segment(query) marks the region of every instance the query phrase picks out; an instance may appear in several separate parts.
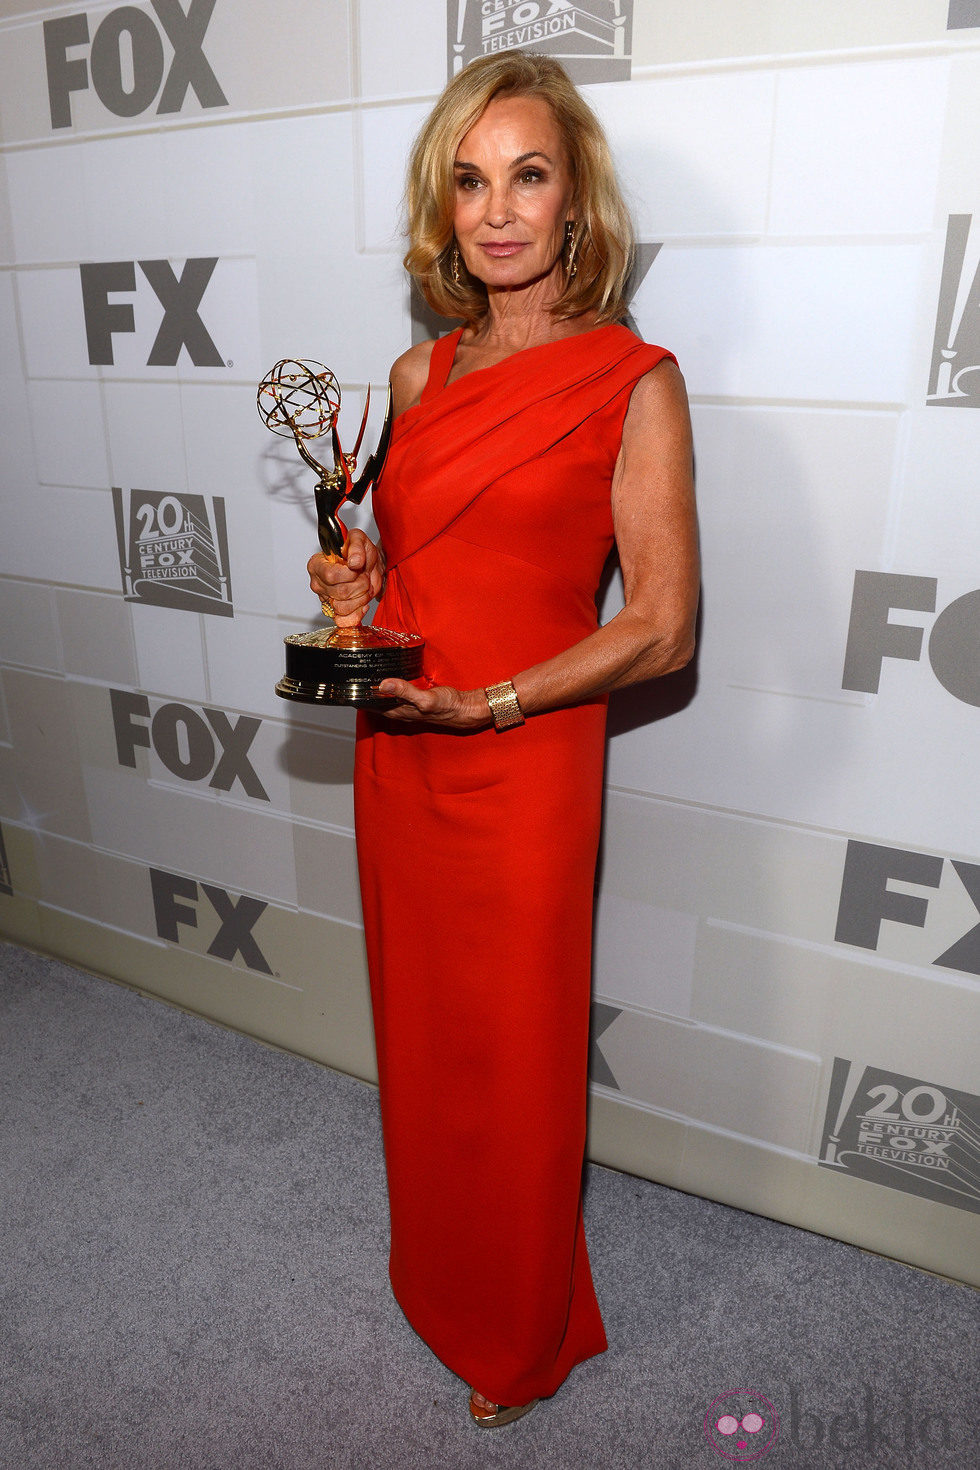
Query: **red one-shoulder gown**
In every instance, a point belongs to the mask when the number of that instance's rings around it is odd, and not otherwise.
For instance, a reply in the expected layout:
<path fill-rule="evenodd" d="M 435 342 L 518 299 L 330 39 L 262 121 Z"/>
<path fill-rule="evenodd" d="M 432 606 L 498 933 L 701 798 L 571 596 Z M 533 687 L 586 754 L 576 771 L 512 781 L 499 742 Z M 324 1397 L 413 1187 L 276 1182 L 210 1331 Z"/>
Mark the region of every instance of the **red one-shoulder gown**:
<path fill-rule="evenodd" d="M 591 1276 L 582 1219 L 593 894 L 604 756 L 605 699 L 535 716 L 517 730 L 459 733 L 359 714 L 355 776 L 357 846 L 374 1021 L 391 1223 L 390 1276 L 395 1296 L 415 1330 L 456 1374 L 496 1403 L 517 1404 L 553 1393 L 574 1366 L 607 1346 Z M 570 646 L 597 628 L 596 588 L 612 542 L 610 486 L 632 388 L 666 354 L 617 324 L 525 350 L 446 385 L 460 332 L 436 342 L 422 402 L 396 418 L 388 462 L 373 502 L 389 568 L 377 624 L 426 637 L 426 679 L 470 690 L 504 680 Z"/>

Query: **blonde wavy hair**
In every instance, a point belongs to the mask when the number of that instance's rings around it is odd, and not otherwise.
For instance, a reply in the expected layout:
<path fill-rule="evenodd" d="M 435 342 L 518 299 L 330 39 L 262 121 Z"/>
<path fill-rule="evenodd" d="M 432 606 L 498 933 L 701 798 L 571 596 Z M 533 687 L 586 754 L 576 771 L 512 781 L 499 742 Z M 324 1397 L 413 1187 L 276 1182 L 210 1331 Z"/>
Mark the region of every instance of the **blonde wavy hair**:
<path fill-rule="evenodd" d="M 544 55 L 511 51 L 475 60 L 450 80 L 417 138 L 410 156 L 406 197 L 410 246 L 403 261 L 432 310 L 443 316 L 463 319 L 468 326 L 477 326 L 489 309 L 485 285 L 470 275 L 459 258 L 459 283 L 453 278 L 455 180 L 454 163 L 461 140 L 495 98 L 521 96 L 541 98 L 550 106 L 566 150 L 574 179 L 575 273 L 567 275 L 565 287 L 550 310 L 561 319 L 597 311 L 597 325 L 616 320 L 626 314 L 625 287 L 632 266 L 634 249 L 632 224 L 618 185 L 608 144 L 598 119 L 557 61 Z"/>

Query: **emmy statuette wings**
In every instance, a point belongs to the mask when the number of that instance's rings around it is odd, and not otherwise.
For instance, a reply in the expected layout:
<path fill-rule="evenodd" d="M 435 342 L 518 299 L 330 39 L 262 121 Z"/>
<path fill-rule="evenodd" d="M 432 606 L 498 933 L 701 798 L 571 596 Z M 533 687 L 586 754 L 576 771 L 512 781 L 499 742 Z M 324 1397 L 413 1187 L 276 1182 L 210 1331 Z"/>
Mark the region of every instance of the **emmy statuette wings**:
<path fill-rule="evenodd" d="M 392 413 L 390 385 L 384 423 L 378 445 L 355 481 L 353 475 L 367 420 L 370 398 L 369 388 L 356 444 L 350 455 L 343 452 L 337 428 L 341 399 L 340 386 L 334 374 L 318 362 L 286 358 L 275 365 L 258 386 L 257 406 L 264 423 L 276 434 L 293 438 L 301 458 L 318 475 L 314 490 L 319 544 L 326 557 L 342 561 L 348 534 L 337 513 L 346 500 L 358 505 L 382 472 L 390 440 Z M 377 685 L 387 676 L 413 680 L 421 674 L 424 642 L 420 637 L 384 629 L 360 626 L 349 628 L 327 628 L 285 637 L 286 672 L 275 688 L 280 697 L 305 703 L 344 704 L 381 708 L 396 703 L 377 694 Z M 307 444 L 330 431 L 334 465 L 329 470 L 312 455 Z M 330 605 L 323 603 L 324 613 L 331 615 Z"/>

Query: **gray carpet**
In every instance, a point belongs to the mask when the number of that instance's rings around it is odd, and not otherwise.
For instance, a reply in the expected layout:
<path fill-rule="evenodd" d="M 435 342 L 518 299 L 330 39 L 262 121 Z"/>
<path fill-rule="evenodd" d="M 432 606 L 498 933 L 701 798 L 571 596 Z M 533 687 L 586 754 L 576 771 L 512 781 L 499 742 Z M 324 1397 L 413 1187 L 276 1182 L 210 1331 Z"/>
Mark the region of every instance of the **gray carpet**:
<path fill-rule="evenodd" d="M 466 1390 L 413 1333 L 390 1296 L 386 1273 L 387 1220 L 376 1091 L 369 1087 L 47 958 L 0 947 L 3 1285 L 0 1464 L 6 1470 L 314 1470 L 318 1467 L 443 1470 L 490 1466 L 689 1470 L 743 1462 L 758 1439 L 724 1457 L 706 1438 L 701 1421 L 716 1396 L 746 1388 L 769 1399 L 781 1418 L 778 1439 L 756 1462 L 768 1467 L 970 1470 L 980 1463 L 979 1293 L 833 1241 L 605 1169 L 588 1170 L 587 1231 L 611 1349 L 577 1371 L 555 1397 L 511 1428 L 481 1432 L 467 1420 Z"/>

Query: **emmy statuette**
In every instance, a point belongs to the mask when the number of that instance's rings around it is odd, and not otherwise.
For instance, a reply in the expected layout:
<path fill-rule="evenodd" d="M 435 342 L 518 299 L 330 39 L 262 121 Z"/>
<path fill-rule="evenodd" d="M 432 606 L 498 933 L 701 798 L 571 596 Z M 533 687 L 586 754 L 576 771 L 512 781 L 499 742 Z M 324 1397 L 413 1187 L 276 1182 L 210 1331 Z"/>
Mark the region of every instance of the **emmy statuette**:
<path fill-rule="evenodd" d="M 345 500 L 357 505 L 380 476 L 388 450 L 392 417 L 390 386 L 385 419 L 378 445 L 355 482 L 352 478 L 367 419 L 370 389 L 353 453 L 343 453 L 337 429 L 341 398 L 340 387 L 334 374 L 318 362 L 286 359 L 277 363 L 258 386 L 257 405 L 261 418 L 275 434 L 293 438 L 300 456 L 318 476 L 314 489 L 319 543 L 326 557 L 342 562 L 348 533 L 337 515 Z M 283 698 L 306 703 L 351 705 L 380 709 L 398 702 L 378 695 L 377 686 L 386 677 L 413 680 L 421 675 L 424 640 L 418 636 L 374 627 L 324 628 L 285 637 L 286 671 L 275 690 Z M 310 453 L 306 443 L 325 434 L 331 432 L 334 464 L 329 471 Z"/>

